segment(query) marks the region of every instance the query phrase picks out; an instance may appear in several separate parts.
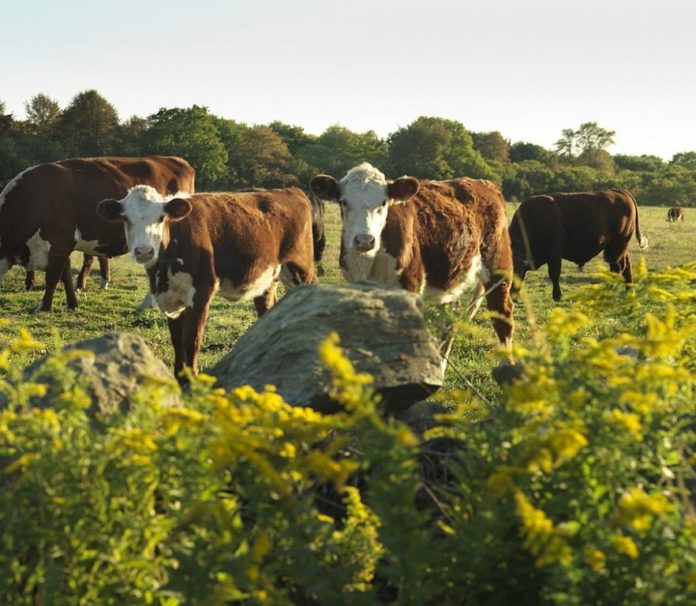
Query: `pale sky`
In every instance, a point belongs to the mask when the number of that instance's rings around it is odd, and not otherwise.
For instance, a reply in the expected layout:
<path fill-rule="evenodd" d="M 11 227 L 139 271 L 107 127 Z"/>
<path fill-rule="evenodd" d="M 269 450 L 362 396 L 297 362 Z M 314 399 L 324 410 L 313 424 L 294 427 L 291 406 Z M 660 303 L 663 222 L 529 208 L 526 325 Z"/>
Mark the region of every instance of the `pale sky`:
<path fill-rule="evenodd" d="M 319 134 L 328 126 L 337 123 L 359 132 L 373 129 L 382 137 L 424 115 L 455 119 L 474 132 L 497 130 L 512 141 L 530 141 L 551 149 L 563 130 L 591 121 L 617 133 L 610 153 L 653 154 L 669 159 L 679 151 L 696 151 L 696 0 L 507 0 L 117 0 L 0 0 L 3 30 L 0 40 L 0 98 L 15 118 L 24 118 L 24 102 L 42 92 L 66 106 L 78 92 L 94 88 L 118 110 L 120 118 L 149 115 L 162 107 L 207 106 L 213 114 L 254 125 L 278 120 L 303 127 L 308 133 Z"/>

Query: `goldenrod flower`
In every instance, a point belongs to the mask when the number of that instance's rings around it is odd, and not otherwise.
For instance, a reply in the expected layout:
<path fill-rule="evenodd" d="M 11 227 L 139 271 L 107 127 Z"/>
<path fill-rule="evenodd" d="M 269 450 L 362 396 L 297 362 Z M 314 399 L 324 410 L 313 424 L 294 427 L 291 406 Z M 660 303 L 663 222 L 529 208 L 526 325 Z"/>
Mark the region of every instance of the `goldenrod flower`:
<path fill-rule="evenodd" d="M 626 555 L 632 559 L 636 559 L 640 553 L 633 539 L 627 536 L 618 534 L 612 537 L 612 543 L 617 552 Z"/>

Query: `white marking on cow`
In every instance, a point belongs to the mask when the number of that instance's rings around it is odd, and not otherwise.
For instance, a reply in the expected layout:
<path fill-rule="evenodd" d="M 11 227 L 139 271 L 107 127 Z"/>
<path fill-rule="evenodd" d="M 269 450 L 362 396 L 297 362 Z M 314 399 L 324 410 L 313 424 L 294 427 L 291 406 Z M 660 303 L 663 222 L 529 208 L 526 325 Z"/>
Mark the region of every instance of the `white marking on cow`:
<path fill-rule="evenodd" d="M 193 276 L 186 272 L 178 272 L 174 274 L 169 268 L 167 271 L 168 285 L 168 289 L 163 292 L 157 292 L 155 296 L 158 305 L 168 318 L 177 319 L 185 309 L 193 306 L 193 300 L 196 290 L 193 286 Z"/>
<path fill-rule="evenodd" d="M 239 286 L 234 284 L 228 279 L 223 279 L 219 286 L 219 294 L 230 301 L 249 300 L 262 295 L 269 289 L 278 278 L 281 271 L 281 266 L 278 265 L 269 267 L 261 273 L 259 277 L 251 283 Z"/>
<path fill-rule="evenodd" d="M 426 286 L 425 293 L 426 297 L 433 299 L 442 304 L 449 304 L 459 299 L 465 291 L 469 290 L 480 282 L 486 283 L 489 279 L 489 271 L 483 266 L 480 253 L 473 257 L 471 265 L 464 276 L 461 281 L 456 284 L 447 291 Z"/>
<path fill-rule="evenodd" d="M 81 231 L 76 227 L 74 235 L 75 243 L 74 249 L 87 254 L 92 255 L 97 255 L 100 253 L 97 249 L 100 245 L 98 240 L 87 241 L 82 239 Z"/>
<path fill-rule="evenodd" d="M 400 277 L 402 273 L 403 269 L 397 269 L 397 259 L 383 250 L 378 251 L 374 257 L 368 256 L 352 249 L 347 249 L 344 260 L 346 267 L 342 269 L 343 277 L 349 282 L 357 282 L 361 281 L 376 282 L 388 287 L 391 286 L 395 287 L 400 285 Z"/>
<path fill-rule="evenodd" d="M 26 246 L 29 248 L 30 254 L 28 262 L 24 269 L 28 270 L 45 270 L 48 263 L 48 256 L 50 248 L 50 243 L 39 236 L 39 229 L 26 241 Z"/>
<path fill-rule="evenodd" d="M 31 166 L 21 172 L 6 184 L 6 185 L 0 193 L 0 210 L 5 202 L 6 202 L 8 194 L 15 188 L 24 175 L 35 168 L 37 166 Z"/>
<path fill-rule="evenodd" d="M 370 250 L 359 254 L 369 257 L 374 257 L 381 245 L 381 234 L 386 222 L 388 211 L 387 181 L 383 173 L 368 163 L 363 163 L 351 169 L 339 183 L 341 194 L 342 212 L 343 218 L 342 235 L 344 247 L 348 250 L 355 248 L 355 236 L 372 236 L 375 240 L 375 246 Z"/>

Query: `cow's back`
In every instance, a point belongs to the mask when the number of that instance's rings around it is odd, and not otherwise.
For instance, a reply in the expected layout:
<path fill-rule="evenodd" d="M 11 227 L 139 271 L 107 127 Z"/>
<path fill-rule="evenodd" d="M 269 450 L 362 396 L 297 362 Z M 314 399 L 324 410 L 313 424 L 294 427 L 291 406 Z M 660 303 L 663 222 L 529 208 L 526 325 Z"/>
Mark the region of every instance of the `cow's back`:
<path fill-rule="evenodd" d="M 235 282 L 242 282 L 249 269 L 246 263 L 254 263 L 260 265 L 281 264 L 296 253 L 298 245 L 308 247 L 307 253 L 310 263 L 313 258 L 311 202 L 298 187 L 248 192 L 220 192 L 195 194 L 189 198 L 194 210 L 184 219 L 170 225 L 170 242 L 165 254 L 168 263 L 175 259 L 184 259 L 190 271 L 195 271 L 195 265 L 203 259 L 213 259 L 215 276 Z"/>
<path fill-rule="evenodd" d="M 418 193 L 407 202 L 390 207 L 387 222 L 383 236 L 384 246 L 390 254 L 397 258 L 404 258 L 404 251 L 413 248 L 415 256 L 420 256 L 428 284 L 439 290 L 448 291 L 459 281 L 461 272 L 469 269 L 474 259 L 480 255 L 484 266 L 511 269 L 511 257 L 504 201 L 500 190 L 490 181 L 466 178 L 441 181 L 421 180 Z"/>
<path fill-rule="evenodd" d="M 631 194 L 624 190 L 609 189 L 592 192 L 553 193 L 552 195 L 561 212 L 565 234 L 564 258 L 579 264 L 584 264 L 612 244 L 620 245 L 629 241 L 634 231 L 636 219 L 636 208 Z"/>
<path fill-rule="evenodd" d="M 175 157 L 153 156 L 141 158 L 118 157 L 76 158 L 38 165 L 23 172 L 12 182 L 0 208 L 0 243 L 9 250 L 24 244 L 28 238 L 39 231 L 42 239 L 51 242 L 52 246 L 74 240 L 83 241 L 93 243 L 94 249 L 84 251 L 112 256 L 125 253 L 125 240 L 122 226 L 102 220 L 94 213 L 97 203 L 106 198 L 122 198 L 131 187 L 140 184 L 150 184 L 162 193 L 192 190 L 196 172 L 185 160 Z"/>
<path fill-rule="evenodd" d="M 500 191 L 491 181 L 465 178 L 437 181 L 422 180 L 418 194 L 413 199 L 419 226 L 419 236 L 425 260 L 428 255 L 445 254 L 454 260 L 481 248 L 482 256 L 486 255 L 488 245 L 502 239 L 508 242 L 507 227 L 504 200 Z"/>

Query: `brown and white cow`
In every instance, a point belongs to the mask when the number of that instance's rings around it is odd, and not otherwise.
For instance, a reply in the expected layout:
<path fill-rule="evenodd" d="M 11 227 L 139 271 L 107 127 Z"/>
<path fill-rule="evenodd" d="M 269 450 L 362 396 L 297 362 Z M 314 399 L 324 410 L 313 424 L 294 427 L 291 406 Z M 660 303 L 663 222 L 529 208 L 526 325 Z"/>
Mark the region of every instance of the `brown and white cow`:
<path fill-rule="evenodd" d="M 667 222 L 679 222 L 679 221 L 683 222 L 684 220 L 685 213 L 683 208 L 679 206 L 673 206 L 668 209 L 667 218 Z"/>
<path fill-rule="evenodd" d="M 299 188 L 274 189 L 248 192 L 195 194 L 189 197 L 164 197 L 148 185 L 133 188 L 122 200 L 103 200 L 96 211 L 108 221 L 123 223 L 130 253 L 137 262 L 146 266 L 150 281 L 150 291 L 167 317 L 174 351 L 174 369 L 177 377 L 186 366 L 196 373 L 199 353 L 211 300 L 217 292 L 229 300 L 253 300 L 259 317 L 274 304 L 278 279 L 288 287 L 301 283 L 314 283 L 314 263 L 311 202 Z"/>
<path fill-rule="evenodd" d="M 443 303 L 453 302 L 467 289 L 475 289 L 469 308 L 472 317 L 485 292 L 488 309 L 494 312 L 493 324 L 499 340 L 510 347 L 513 330 L 512 305 L 509 294 L 509 283 L 512 272 L 512 261 L 503 196 L 498 188 L 489 181 L 464 178 L 441 181 L 419 180 L 407 176 L 388 182 L 383 173 L 367 162 L 352 169 L 338 182 L 330 175 L 317 175 L 311 181 L 310 188 L 320 198 L 339 202 L 341 206 L 342 228 L 340 263 L 345 278 L 350 282 L 371 281 L 433 296 Z"/>
<path fill-rule="evenodd" d="M 645 248 L 649 244 L 640 232 L 637 201 L 631 193 L 625 190 L 610 189 L 593 192 L 557 193 L 545 195 L 537 195 L 526 198 L 514 214 L 510 227 L 515 273 L 521 283 L 528 271 L 548 264 L 548 273 L 553 285 L 553 299 L 559 301 L 562 295 L 559 283 L 562 258 L 571 261 L 581 267 L 602 251 L 611 270 L 622 275 L 627 283 L 632 283 L 631 265 L 627 250 L 634 232 L 641 248 Z"/>
<path fill-rule="evenodd" d="M 0 279 L 12 265 L 19 264 L 29 271 L 37 269 L 46 271 L 46 288 L 42 301 L 37 310 L 50 311 L 57 282 L 62 281 L 65 288 L 68 308 L 75 309 L 78 301 L 71 281 L 69 255 L 75 249 L 91 255 L 109 257 L 124 254 L 127 250 L 123 229 L 98 217 L 95 211 L 97 203 L 107 197 L 123 197 L 129 189 L 138 184 L 149 184 L 162 193 L 193 192 L 195 171 L 186 161 L 177 157 L 151 156 L 140 158 L 119 157 L 77 158 L 30 167 L 11 180 L 0 193 Z"/>

